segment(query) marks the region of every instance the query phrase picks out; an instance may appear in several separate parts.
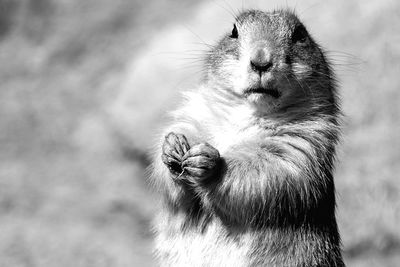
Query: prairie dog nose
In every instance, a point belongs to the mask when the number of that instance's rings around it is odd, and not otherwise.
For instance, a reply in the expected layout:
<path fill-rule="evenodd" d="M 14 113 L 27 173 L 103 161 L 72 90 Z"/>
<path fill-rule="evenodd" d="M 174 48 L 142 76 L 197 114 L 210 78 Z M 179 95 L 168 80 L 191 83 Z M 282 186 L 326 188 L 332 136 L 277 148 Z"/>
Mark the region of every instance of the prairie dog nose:
<path fill-rule="evenodd" d="M 253 70 L 257 72 L 267 72 L 272 66 L 272 56 L 270 51 L 266 48 L 261 48 L 256 50 L 253 56 L 251 57 L 250 61 L 250 65 Z"/>

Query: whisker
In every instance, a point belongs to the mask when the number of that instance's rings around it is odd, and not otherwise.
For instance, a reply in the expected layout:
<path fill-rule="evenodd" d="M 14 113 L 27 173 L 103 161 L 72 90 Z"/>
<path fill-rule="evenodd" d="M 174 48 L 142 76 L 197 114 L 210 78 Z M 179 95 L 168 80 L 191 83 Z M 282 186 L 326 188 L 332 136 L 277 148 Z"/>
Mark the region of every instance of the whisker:
<path fill-rule="evenodd" d="M 207 47 L 212 49 L 216 47 L 215 46 L 204 42 L 192 42 L 192 44 L 198 45 L 202 45 L 207 46 Z"/>
<path fill-rule="evenodd" d="M 206 45 L 207 46 L 211 46 L 205 42 L 200 36 L 193 31 L 187 26 L 183 24 L 182 24 L 184 28 L 185 28 L 195 36 L 200 42 L 200 44 Z"/>

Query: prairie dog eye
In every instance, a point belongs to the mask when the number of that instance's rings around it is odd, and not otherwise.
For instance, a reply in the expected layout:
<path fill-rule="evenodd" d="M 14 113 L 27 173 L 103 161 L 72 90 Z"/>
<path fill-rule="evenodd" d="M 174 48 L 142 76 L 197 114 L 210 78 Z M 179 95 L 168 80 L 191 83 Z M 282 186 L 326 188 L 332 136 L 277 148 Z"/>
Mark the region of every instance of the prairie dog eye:
<path fill-rule="evenodd" d="M 308 34 L 304 26 L 301 25 L 296 27 L 292 35 L 292 41 L 294 44 L 298 44 L 303 45 L 307 42 L 308 38 Z"/>
<path fill-rule="evenodd" d="M 234 38 L 237 39 L 238 37 L 238 31 L 236 25 L 237 24 L 234 24 L 231 35 L 230 34 L 230 38 Z"/>

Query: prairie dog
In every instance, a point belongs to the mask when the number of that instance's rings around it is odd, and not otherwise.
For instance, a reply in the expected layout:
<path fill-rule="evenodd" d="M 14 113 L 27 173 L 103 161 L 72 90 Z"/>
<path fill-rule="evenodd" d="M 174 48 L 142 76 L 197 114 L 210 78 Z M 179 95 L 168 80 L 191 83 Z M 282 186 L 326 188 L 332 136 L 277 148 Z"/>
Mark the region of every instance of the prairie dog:
<path fill-rule="evenodd" d="M 268 12 L 249 10 L 243 12 L 237 17 L 231 32 L 226 34 L 209 52 L 206 59 L 204 80 L 198 88 L 186 94 L 182 105 L 172 113 L 172 122 L 163 132 L 154 154 L 152 179 L 163 198 L 164 207 L 155 221 L 156 241 L 155 250 L 161 266 L 344 266 L 341 254 L 340 241 L 335 215 L 335 190 L 332 171 L 335 155 L 335 148 L 340 134 L 339 119 L 340 115 L 333 73 L 321 49 L 295 14 L 287 9 Z"/>

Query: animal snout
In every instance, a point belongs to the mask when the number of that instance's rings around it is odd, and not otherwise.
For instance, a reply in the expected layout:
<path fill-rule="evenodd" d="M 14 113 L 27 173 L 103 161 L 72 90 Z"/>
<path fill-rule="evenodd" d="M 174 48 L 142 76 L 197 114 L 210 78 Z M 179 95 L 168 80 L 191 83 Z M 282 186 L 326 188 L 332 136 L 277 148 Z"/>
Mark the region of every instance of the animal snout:
<path fill-rule="evenodd" d="M 256 50 L 254 54 L 251 58 L 250 61 L 250 65 L 252 69 L 253 70 L 260 73 L 269 71 L 273 65 L 271 52 L 269 52 L 267 48 L 263 48 Z"/>

